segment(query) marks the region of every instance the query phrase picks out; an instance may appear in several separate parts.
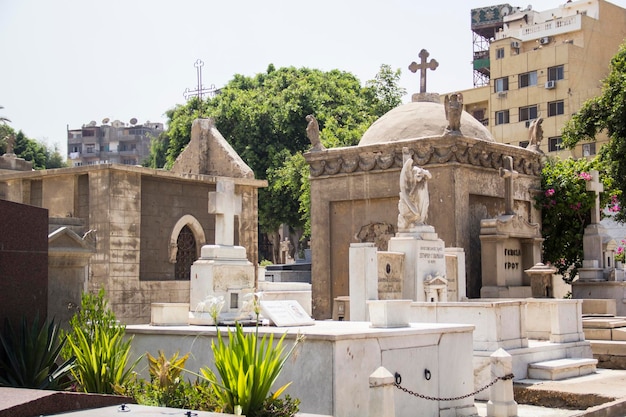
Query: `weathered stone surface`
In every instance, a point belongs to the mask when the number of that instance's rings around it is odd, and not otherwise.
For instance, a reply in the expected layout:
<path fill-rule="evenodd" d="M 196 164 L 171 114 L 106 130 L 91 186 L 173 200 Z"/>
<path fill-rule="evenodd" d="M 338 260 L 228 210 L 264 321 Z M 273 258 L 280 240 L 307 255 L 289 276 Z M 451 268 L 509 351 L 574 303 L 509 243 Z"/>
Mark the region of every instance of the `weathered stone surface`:
<path fill-rule="evenodd" d="M 192 123 L 191 141 L 176 160 L 171 170 L 175 173 L 186 174 L 198 174 L 240 178 L 254 178 L 254 173 L 239 156 L 216 128 L 212 119 L 197 119 Z"/>

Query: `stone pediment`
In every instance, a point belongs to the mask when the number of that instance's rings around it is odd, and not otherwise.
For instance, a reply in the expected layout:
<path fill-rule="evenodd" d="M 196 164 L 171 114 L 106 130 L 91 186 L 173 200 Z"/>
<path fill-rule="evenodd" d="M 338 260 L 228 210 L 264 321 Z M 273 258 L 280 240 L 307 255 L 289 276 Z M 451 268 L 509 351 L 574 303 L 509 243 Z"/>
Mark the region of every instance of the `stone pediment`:
<path fill-rule="evenodd" d="M 48 239 L 48 243 L 49 251 L 63 251 L 86 252 L 90 253 L 93 252 L 93 248 L 83 239 L 68 227 L 62 227 L 49 234 Z"/>
<path fill-rule="evenodd" d="M 541 234 L 539 225 L 530 223 L 524 218 L 517 214 L 512 214 L 510 215 L 502 215 L 492 219 L 485 219 L 481 220 L 481 236 L 489 235 L 493 235 L 520 238 L 541 238 Z"/>
<path fill-rule="evenodd" d="M 434 277 L 428 276 L 424 281 L 424 286 L 432 286 L 430 287 L 437 286 L 447 286 L 448 282 L 449 281 L 441 276 L 438 275 Z"/>
<path fill-rule="evenodd" d="M 180 153 L 172 167 L 171 172 L 182 174 L 196 174 L 220 176 L 238 178 L 255 178 L 252 170 L 242 159 L 217 129 L 212 119 L 195 119 L 192 124 L 191 139 L 186 148 Z"/>

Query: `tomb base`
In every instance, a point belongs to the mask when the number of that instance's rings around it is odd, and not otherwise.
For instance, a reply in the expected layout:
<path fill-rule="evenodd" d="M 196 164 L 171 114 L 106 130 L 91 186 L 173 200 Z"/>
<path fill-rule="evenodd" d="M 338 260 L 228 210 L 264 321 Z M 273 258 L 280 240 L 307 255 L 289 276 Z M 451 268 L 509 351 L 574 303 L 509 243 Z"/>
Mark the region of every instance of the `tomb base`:
<path fill-rule="evenodd" d="M 255 272 L 254 265 L 246 259 L 246 249 L 240 246 L 218 245 L 204 245 L 201 250 L 201 257 L 192 264 L 190 274 L 191 278 L 190 287 L 190 323 L 195 324 L 213 324 L 212 319 L 207 323 L 207 314 L 211 308 L 205 304 L 208 297 L 223 297 L 224 305 L 221 315 L 232 315 L 238 312 L 243 304 L 244 295 L 252 292 L 255 284 Z"/>
<path fill-rule="evenodd" d="M 443 240 L 439 239 L 431 226 L 423 226 L 418 230 L 400 233 L 390 239 L 388 245 L 389 252 L 405 253 L 405 257 L 402 290 L 402 298 L 417 301 L 427 301 L 433 297 L 433 301 L 445 301 L 445 294 L 433 295 L 429 288 L 425 288 L 425 280 L 432 287 L 447 284 L 446 277 L 445 245 Z M 427 292 L 429 297 L 427 300 Z"/>

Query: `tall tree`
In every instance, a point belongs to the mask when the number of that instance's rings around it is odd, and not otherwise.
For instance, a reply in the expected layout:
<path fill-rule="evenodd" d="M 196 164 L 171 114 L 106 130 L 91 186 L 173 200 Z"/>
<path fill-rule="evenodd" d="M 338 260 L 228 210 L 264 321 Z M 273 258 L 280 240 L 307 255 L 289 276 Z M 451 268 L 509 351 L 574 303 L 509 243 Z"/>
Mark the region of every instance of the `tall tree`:
<path fill-rule="evenodd" d="M 308 168 L 302 156 L 311 146 L 306 134 L 306 115 L 313 114 L 319 122 L 321 139 L 326 147 L 347 146 L 357 144 L 365 130 L 379 117 L 401 102 L 404 90 L 396 86 L 400 72 L 383 65 L 378 75 L 364 87 L 354 75 L 337 70 L 325 72 L 316 69 L 287 67 L 277 69 L 270 64 L 265 72 L 249 78 L 238 74 L 222 89 L 220 94 L 202 103 L 190 101 L 187 105 L 178 107 L 167 113 L 170 120 L 167 138 L 153 145 L 151 159 L 155 168 L 165 152 L 166 167 L 170 166 L 189 140 L 191 121 L 200 115 L 213 117 L 217 128 L 255 173 L 256 178 L 268 179 L 269 187 L 259 192 L 259 224 L 263 232 L 272 232 L 281 224 L 287 224 L 294 229 L 305 230 L 308 219 Z"/>
<path fill-rule="evenodd" d="M 609 142 L 600 151 L 601 162 L 606 166 L 618 189 L 616 197 L 619 202 L 619 209 L 615 217 L 620 222 L 626 221 L 626 43 L 624 43 L 611 61 L 609 75 L 604 79 L 601 95 L 585 102 L 578 112 L 568 121 L 562 131 L 563 144 L 571 148 L 581 141 L 586 140 L 595 140 L 596 135 L 603 131 L 609 135 Z"/>

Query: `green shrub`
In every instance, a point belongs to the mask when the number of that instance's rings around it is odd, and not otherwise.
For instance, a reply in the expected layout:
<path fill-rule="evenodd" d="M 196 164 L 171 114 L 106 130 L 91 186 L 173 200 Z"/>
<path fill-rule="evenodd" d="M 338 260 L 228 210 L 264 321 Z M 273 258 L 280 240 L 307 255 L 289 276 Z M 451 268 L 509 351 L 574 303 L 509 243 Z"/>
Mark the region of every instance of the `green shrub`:
<path fill-rule="evenodd" d="M 278 377 L 285 363 L 301 339 L 297 338 L 292 348 L 287 354 L 283 355 L 284 349 L 283 343 L 286 333 L 281 337 L 273 347 L 273 334 L 265 335 L 259 340 L 257 327 L 255 332 L 245 333 L 241 325 L 237 322 L 235 331 L 228 330 L 228 344 L 225 343 L 219 330 L 217 332 L 217 343 L 212 343 L 215 365 L 220 377 L 221 382 L 209 367 L 201 368 L 201 374 L 211 383 L 215 393 L 223 405 L 223 411 L 227 413 L 241 414 L 251 417 L 256 417 L 262 413 L 267 400 L 275 401 L 290 383 L 280 387 L 273 395 L 268 395 L 272 386 Z"/>
<path fill-rule="evenodd" d="M 0 333 L 0 385 L 14 387 L 38 389 L 63 389 L 70 385 L 68 375 L 73 365 L 74 358 L 70 358 L 60 365 L 56 364 L 66 339 L 59 336 L 59 326 L 52 320 L 40 323 L 39 316 L 34 319 L 32 325 L 28 325 L 25 317 L 22 317 L 20 329 L 14 329 L 9 320 L 5 319 L 4 333 Z"/>
<path fill-rule="evenodd" d="M 67 337 L 67 343 L 69 347 L 69 354 L 73 355 L 76 359 L 75 365 L 71 372 L 78 384 L 77 389 L 85 392 L 107 394 L 114 394 L 116 386 L 121 386 L 132 377 L 132 372 L 141 358 L 140 356 L 134 363 L 129 363 L 129 357 L 132 338 L 124 341 L 125 331 L 125 326 L 119 324 L 115 319 L 114 313 L 108 308 L 104 290 L 101 289 L 97 295 L 89 294 L 83 294 L 80 311 L 70 320 L 71 330 Z"/>
<path fill-rule="evenodd" d="M 189 354 L 179 358 L 177 353 L 168 359 L 161 350 L 156 358 L 147 353 L 151 382 L 136 378 L 136 374 L 122 386 L 116 387 L 116 392 L 133 398 L 138 404 L 156 406 L 190 409 L 202 411 L 219 411 L 217 399 L 207 380 L 198 380 L 194 382 L 182 380 L 180 376 L 184 368 L 184 364 L 188 358 Z"/>

